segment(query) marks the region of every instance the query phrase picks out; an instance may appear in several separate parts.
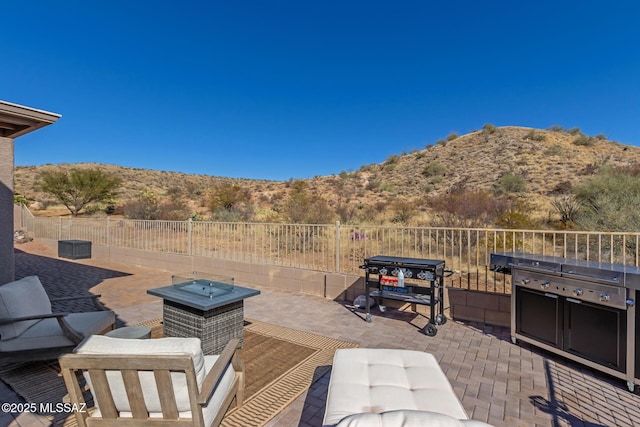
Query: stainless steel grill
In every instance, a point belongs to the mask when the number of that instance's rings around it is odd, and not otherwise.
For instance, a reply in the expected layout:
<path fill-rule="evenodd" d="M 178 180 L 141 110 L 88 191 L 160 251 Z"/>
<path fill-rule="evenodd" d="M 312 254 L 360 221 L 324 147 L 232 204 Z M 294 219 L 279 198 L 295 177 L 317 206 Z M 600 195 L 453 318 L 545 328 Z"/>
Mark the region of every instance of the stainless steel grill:
<path fill-rule="evenodd" d="M 635 305 L 636 290 L 640 288 L 640 269 L 632 266 L 522 253 L 504 252 L 491 254 L 491 264 L 498 270 L 510 271 L 512 275 L 511 333 L 514 344 L 520 340 L 559 354 L 620 378 L 626 379 L 629 389 L 633 390 L 640 374 L 640 347 L 635 333 L 638 328 Z"/>

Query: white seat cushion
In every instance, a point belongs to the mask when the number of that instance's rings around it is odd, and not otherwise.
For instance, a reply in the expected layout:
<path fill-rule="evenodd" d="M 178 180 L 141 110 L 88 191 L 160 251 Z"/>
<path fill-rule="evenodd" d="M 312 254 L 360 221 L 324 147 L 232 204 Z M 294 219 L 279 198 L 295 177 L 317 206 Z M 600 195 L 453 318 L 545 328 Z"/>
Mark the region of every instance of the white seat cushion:
<path fill-rule="evenodd" d="M 100 335 L 93 335 L 76 348 L 75 353 L 80 354 L 117 355 L 190 355 L 193 361 L 198 386 L 199 388 L 206 374 L 203 354 L 201 348 L 201 341 L 197 338 L 166 338 L 143 340 L 114 338 Z M 139 375 L 148 412 L 162 412 L 156 384 L 153 372 L 141 372 Z M 127 412 L 131 411 L 122 378 L 119 372 L 106 372 L 112 392 L 117 410 Z M 190 411 L 190 404 L 185 373 L 171 373 L 178 412 Z M 90 384 L 90 376 L 85 371 L 85 377 Z"/>
<path fill-rule="evenodd" d="M 349 415 L 368 413 L 377 414 L 390 411 L 403 410 L 430 411 L 447 415 L 456 419 L 468 419 L 467 415 L 456 395 L 434 356 L 428 353 L 407 350 L 385 349 L 360 349 L 339 349 L 335 353 L 329 386 L 324 422 L 324 426 L 333 426 Z"/>
<path fill-rule="evenodd" d="M 218 414 L 221 408 L 223 401 L 227 395 L 233 384 L 235 374 L 231 366 L 229 366 L 218 383 L 212 396 L 207 406 L 203 407 L 203 416 L 206 426 L 212 425 L 214 419 Z M 210 371 L 219 355 L 204 355 L 204 362 L 206 373 Z M 192 418 L 191 411 L 180 411 L 179 418 L 184 419 L 188 419 Z M 132 413 L 127 411 L 119 412 L 119 416 L 125 418 L 132 418 Z M 149 412 L 149 418 L 162 418 L 162 413 L 158 412 Z M 90 416 L 94 417 L 101 417 L 99 409 Z"/>

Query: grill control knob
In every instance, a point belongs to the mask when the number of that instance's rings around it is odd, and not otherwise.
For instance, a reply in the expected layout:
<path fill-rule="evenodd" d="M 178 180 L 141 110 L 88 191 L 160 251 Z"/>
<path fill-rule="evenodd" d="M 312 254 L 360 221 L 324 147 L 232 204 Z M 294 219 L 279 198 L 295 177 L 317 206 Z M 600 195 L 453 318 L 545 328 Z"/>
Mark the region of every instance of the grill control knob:
<path fill-rule="evenodd" d="M 413 274 L 411 270 L 407 269 L 404 269 L 404 274 L 405 278 L 411 278 Z"/>
<path fill-rule="evenodd" d="M 525 285 L 529 284 L 530 283 L 530 279 L 526 278 L 523 278 L 521 281 L 522 284 Z"/>
<path fill-rule="evenodd" d="M 581 288 L 577 288 L 573 290 L 573 294 L 576 296 L 582 296 L 584 292 L 583 291 Z"/>
<path fill-rule="evenodd" d="M 542 281 L 544 282 L 541 282 L 541 288 L 546 289 L 548 289 L 550 285 L 550 282 L 546 281 Z"/>
<path fill-rule="evenodd" d="M 384 267 L 380 269 L 379 270 L 380 275 L 387 275 L 388 270 Z"/>
<path fill-rule="evenodd" d="M 604 302 L 608 302 L 610 300 L 610 296 L 606 293 L 601 293 L 600 296 L 600 301 Z"/>

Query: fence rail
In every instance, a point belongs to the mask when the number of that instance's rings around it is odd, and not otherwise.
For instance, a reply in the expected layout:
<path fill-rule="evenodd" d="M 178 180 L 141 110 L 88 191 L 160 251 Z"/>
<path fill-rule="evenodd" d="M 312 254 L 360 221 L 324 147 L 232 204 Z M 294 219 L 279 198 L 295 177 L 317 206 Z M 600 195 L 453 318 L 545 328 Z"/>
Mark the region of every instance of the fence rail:
<path fill-rule="evenodd" d="M 445 260 L 447 268 L 456 272 L 446 283 L 451 286 L 503 293 L 511 291 L 507 276 L 490 271 L 490 253 L 502 251 L 516 251 L 638 266 L 639 262 L 640 233 L 614 233 L 570 231 L 442 228 L 438 227 L 400 227 L 343 225 L 338 222 L 334 224 L 229 223 L 190 221 L 163 221 L 68 218 L 36 218 L 25 208 L 16 207 L 16 223 L 33 237 L 57 240 L 71 239 L 90 240 L 93 244 L 265 264 L 279 265 L 323 271 L 353 274 L 361 274 L 359 267 L 368 256 L 383 255 Z"/>

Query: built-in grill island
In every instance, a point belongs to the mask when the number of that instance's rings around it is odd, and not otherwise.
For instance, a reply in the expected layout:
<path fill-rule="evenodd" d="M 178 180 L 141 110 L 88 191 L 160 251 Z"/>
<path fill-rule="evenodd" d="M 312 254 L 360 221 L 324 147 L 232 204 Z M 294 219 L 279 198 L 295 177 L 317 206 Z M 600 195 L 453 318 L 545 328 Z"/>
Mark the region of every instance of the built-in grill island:
<path fill-rule="evenodd" d="M 640 269 L 633 266 L 523 253 L 502 252 L 491 254 L 491 265 L 497 270 L 510 271 L 512 276 L 511 321 L 511 335 L 514 345 L 519 340 L 532 344 L 616 377 L 626 380 L 629 390 L 633 391 L 636 384 L 640 384 L 640 341 L 635 335 L 640 329 L 635 303 L 637 291 L 640 287 Z"/>

